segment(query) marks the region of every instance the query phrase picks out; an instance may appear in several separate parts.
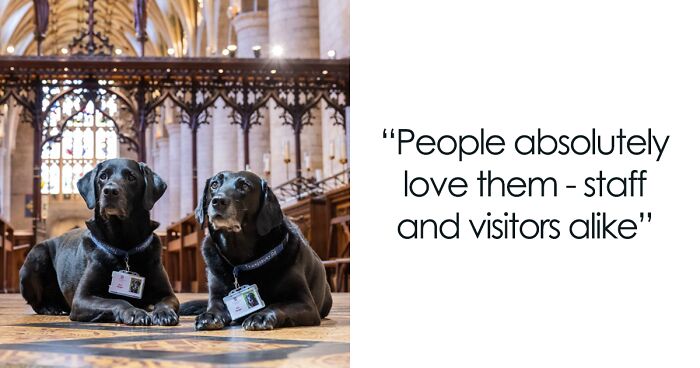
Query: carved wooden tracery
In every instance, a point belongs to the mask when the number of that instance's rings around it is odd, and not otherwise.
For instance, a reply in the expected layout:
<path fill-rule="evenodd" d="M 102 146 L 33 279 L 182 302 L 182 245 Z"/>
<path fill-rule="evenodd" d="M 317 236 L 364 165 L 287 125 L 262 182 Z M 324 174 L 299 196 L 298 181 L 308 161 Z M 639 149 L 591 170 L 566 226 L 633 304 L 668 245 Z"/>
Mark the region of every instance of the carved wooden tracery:
<path fill-rule="evenodd" d="M 263 111 L 271 99 L 282 112 L 282 124 L 291 126 L 295 139 L 295 161 L 297 177 L 301 177 L 301 156 L 300 137 L 305 126 L 311 123 L 311 113 L 325 101 L 334 118 L 334 123 L 345 128 L 345 110 L 349 104 L 350 60 L 296 60 L 189 58 L 120 58 L 99 56 L 49 57 L 0 57 L 0 104 L 15 103 L 23 108 L 26 119 L 34 127 L 34 195 L 35 221 L 39 220 L 41 146 L 54 138 L 44 124 L 53 104 L 67 94 L 79 94 L 84 101 L 96 101 L 107 96 L 116 96 L 123 113 L 120 120 L 113 117 L 121 142 L 138 153 L 139 160 L 146 161 L 146 128 L 156 122 L 157 109 L 169 100 L 180 110 L 181 122 L 192 129 L 193 158 L 193 185 L 197 181 L 196 148 L 196 135 L 199 125 L 209 123 L 211 115 L 209 111 L 219 99 L 232 110 L 231 123 L 239 126 L 244 136 L 244 162 L 249 163 L 249 131 L 259 124 Z M 61 87 L 61 92 L 50 98 L 52 102 L 44 107 L 45 87 Z"/>

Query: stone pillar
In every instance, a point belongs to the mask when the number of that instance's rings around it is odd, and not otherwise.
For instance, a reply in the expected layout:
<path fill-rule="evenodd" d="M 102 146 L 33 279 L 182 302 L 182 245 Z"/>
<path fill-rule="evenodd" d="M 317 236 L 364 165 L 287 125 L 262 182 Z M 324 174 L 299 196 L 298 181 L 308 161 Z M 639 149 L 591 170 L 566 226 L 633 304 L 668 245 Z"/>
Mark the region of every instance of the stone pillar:
<path fill-rule="evenodd" d="M 10 221 L 12 220 L 11 211 L 11 188 L 10 186 L 12 174 L 11 159 L 11 155 L 8 150 L 3 158 L 4 164 L 4 171 L 3 176 L 4 188 L 5 188 L 2 202 L 3 204 L 3 213 L 7 220 Z"/>
<path fill-rule="evenodd" d="M 9 218 L 8 214 L 5 212 L 6 208 L 4 206 L 4 199 L 6 196 L 9 189 L 5 184 L 4 178 L 8 176 L 8 173 L 6 173 L 5 158 L 7 151 L 5 147 L 0 147 L 0 178 L 3 178 L 2 182 L 0 182 L 0 215 L 4 218 Z"/>
<path fill-rule="evenodd" d="M 319 0 L 319 12 L 320 58 L 324 59 L 329 58 L 328 51 L 333 50 L 336 54 L 336 58 L 350 58 L 349 25 L 349 0 Z M 340 150 L 343 145 L 342 142 L 345 138 L 345 132 L 342 127 L 334 124 L 333 111 L 326 108 L 327 104 L 322 100 L 323 138 L 323 168 L 324 176 L 330 176 L 342 170 L 344 166 L 337 160 L 341 157 Z M 335 158 L 331 163 L 331 149 L 333 149 Z"/>
<path fill-rule="evenodd" d="M 268 15 L 267 11 L 253 11 L 251 12 L 241 12 L 234 18 L 233 23 L 236 31 L 238 46 L 236 56 L 240 58 L 253 58 L 254 54 L 252 50 L 253 46 L 257 45 L 261 46 L 261 57 L 265 58 L 268 54 L 269 45 L 268 30 Z"/>
<path fill-rule="evenodd" d="M 220 100 L 217 100 L 213 114 L 212 125 L 212 140 L 213 144 L 212 163 L 212 175 L 225 170 L 235 171 L 239 170 L 237 163 L 238 127 L 231 124 L 230 113 L 230 109 L 224 107 L 224 103 Z"/>
<path fill-rule="evenodd" d="M 237 57 L 244 58 L 253 58 L 254 54 L 252 50 L 253 46 L 257 45 L 261 46 L 261 53 L 262 57 L 267 57 L 269 47 L 268 28 L 268 15 L 267 11 L 252 11 L 239 13 L 234 19 L 234 24 L 237 36 L 238 44 L 238 50 Z M 250 169 L 259 175 L 264 177 L 263 155 L 270 151 L 270 127 L 269 111 L 266 107 L 258 111 L 264 116 L 260 120 L 261 125 L 256 125 L 250 128 L 249 138 Z M 239 168 L 244 168 L 244 134 L 239 129 L 238 142 L 238 151 L 239 155 L 238 164 Z"/>
<path fill-rule="evenodd" d="M 338 59 L 350 57 L 350 0 L 318 0 L 319 16 L 319 24 L 320 58 L 328 58 L 328 50 L 334 50 Z"/>
<path fill-rule="evenodd" d="M 196 194 L 199 197 L 203 191 L 206 180 L 213 175 L 212 170 L 213 165 L 212 164 L 213 155 L 212 132 L 213 132 L 212 121 L 207 124 L 200 125 L 197 134 L 197 158 L 198 180 Z"/>
<path fill-rule="evenodd" d="M 192 155 L 193 151 L 192 142 L 192 130 L 185 124 L 181 124 L 180 151 L 180 200 L 179 218 L 182 218 L 194 211 L 192 196 L 193 198 L 192 175 L 193 164 Z"/>
<path fill-rule="evenodd" d="M 157 231 L 164 231 L 170 223 L 169 213 L 170 195 L 172 190 L 169 172 L 170 163 L 168 138 L 164 137 L 160 137 L 155 139 L 153 154 L 154 162 L 152 169 L 167 183 L 168 187 L 159 201 L 154 205 L 153 216 L 154 220 L 160 222 L 160 226 Z"/>
<path fill-rule="evenodd" d="M 168 214 L 167 218 L 169 223 L 177 222 L 180 218 L 181 180 L 181 161 L 180 157 L 181 151 L 180 147 L 181 135 L 181 123 L 172 122 L 166 125 L 168 133 L 168 142 L 167 147 L 169 164 L 167 181 L 168 183 L 169 199 Z"/>
<path fill-rule="evenodd" d="M 283 58 L 318 58 L 319 52 L 319 9 L 317 0 L 270 0 L 268 13 L 269 15 L 269 38 L 271 46 L 278 45 L 282 46 L 284 50 Z"/>
<path fill-rule="evenodd" d="M 279 45 L 284 49 L 283 58 L 318 58 L 319 52 L 319 21 L 318 4 L 316 0 L 269 0 L 269 40 L 272 47 Z M 272 165 L 271 185 L 277 185 L 287 180 L 285 165 L 283 161 L 285 142 L 289 142 L 292 161 L 289 165 L 289 177 L 294 179 L 296 166 L 294 152 L 294 138 L 292 129 L 288 126 L 282 126 L 282 120 L 278 117 L 281 113 L 281 109 L 273 109 L 270 115 L 270 145 Z M 323 167 L 322 132 L 322 127 L 319 109 L 312 109 L 312 125 L 304 127 L 301 136 L 302 171 L 304 170 L 303 159 L 306 152 L 310 155 L 312 175 L 315 169 Z M 271 101 L 269 108 L 275 108 L 275 104 Z"/>
<path fill-rule="evenodd" d="M 249 132 L 250 170 L 262 177 L 265 175 L 264 170 L 263 158 L 265 154 L 270 152 L 270 136 L 269 113 L 269 109 L 265 108 L 263 112 L 266 116 L 260 120 L 261 125 L 256 125 L 251 128 Z M 244 168 L 243 165 L 243 136 L 242 132 L 239 132 L 239 153 L 240 151 L 239 167 Z"/>

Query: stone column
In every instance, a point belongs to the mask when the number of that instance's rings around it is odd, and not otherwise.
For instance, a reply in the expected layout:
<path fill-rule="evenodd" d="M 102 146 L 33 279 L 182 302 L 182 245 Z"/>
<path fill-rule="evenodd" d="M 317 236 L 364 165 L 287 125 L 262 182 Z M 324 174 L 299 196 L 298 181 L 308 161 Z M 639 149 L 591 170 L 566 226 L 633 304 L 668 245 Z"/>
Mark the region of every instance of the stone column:
<path fill-rule="evenodd" d="M 241 169 L 237 166 L 238 127 L 233 125 L 229 117 L 230 109 L 224 108 L 224 104 L 221 100 L 217 100 L 213 114 L 212 125 L 212 140 L 213 144 L 212 159 L 212 175 L 221 171 L 227 170 L 236 171 Z"/>
<path fill-rule="evenodd" d="M 199 126 L 197 134 L 197 159 L 198 179 L 196 191 L 196 195 L 199 197 L 203 190 L 206 180 L 213 175 L 212 170 L 213 147 L 212 140 L 212 130 L 213 132 L 212 122 L 210 122 Z"/>
<path fill-rule="evenodd" d="M 153 151 L 154 165 L 153 169 L 168 185 L 166 191 L 159 201 L 154 206 L 153 216 L 155 221 L 161 222 L 160 223 L 159 231 L 164 231 L 170 223 L 169 213 L 170 195 L 172 189 L 169 174 L 170 161 L 169 154 L 168 137 L 160 137 L 155 139 L 154 149 Z"/>
<path fill-rule="evenodd" d="M 335 50 L 337 59 L 350 58 L 350 0 L 318 0 L 319 16 L 319 22 L 320 58 L 328 58 L 328 50 Z"/>
<path fill-rule="evenodd" d="M 257 45 L 261 46 L 261 53 L 262 57 L 266 57 L 269 48 L 268 27 L 268 15 L 267 11 L 252 11 L 239 13 L 234 19 L 234 24 L 237 36 L 238 44 L 238 50 L 237 57 L 242 58 L 253 58 L 254 54 L 252 50 L 253 46 Z M 259 175 L 264 177 L 263 155 L 270 151 L 270 127 L 269 111 L 266 107 L 258 111 L 264 116 L 260 120 L 261 125 L 256 125 L 250 128 L 249 138 L 250 169 Z M 238 166 L 244 168 L 244 134 L 239 129 L 238 142 L 238 151 L 239 155 Z"/>
<path fill-rule="evenodd" d="M 269 34 L 270 46 L 280 45 L 284 49 L 283 58 L 318 58 L 319 52 L 319 17 L 317 0 L 269 0 Z M 285 165 L 283 161 L 285 142 L 289 142 L 292 161 L 289 165 L 289 177 L 293 179 L 295 175 L 294 138 L 292 129 L 288 126 L 282 126 L 282 120 L 278 117 L 281 113 L 281 109 L 273 109 L 270 115 L 270 145 L 272 164 L 271 185 L 277 185 L 287 180 Z M 313 118 L 311 126 L 304 126 L 301 137 L 302 170 L 304 170 L 303 159 L 305 153 L 310 154 L 312 174 L 315 169 L 323 167 L 322 158 L 323 154 L 322 145 L 322 127 L 319 109 L 312 109 Z M 269 108 L 275 108 L 275 103 L 271 102 Z"/>
<path fill-rule="evenodd" d="M 5 184 L 4 178 L 8 176 L 8 173 L 5 172 L 6 168 L 5 163 L 5 157 L 7 154 L 7 149 L 4 147 L 0 147 L 0 178 L 3 178 L 2 182 L 0 182 L 0 215 L 4 218 L 9 218 L 8 214 L 5 212 L 6 208 L 4 206 L 4 199 L 6 196 L 9 189 Z"/>
<path fill-rule="evenodd" d="M 349 25 L 349 0 L 319 0 L 319 10 L 320 58 L 324 59 L 329 58 L 328 51 L 333 50 L 336 54 L 335 58 L 350 58 Z M 334 124 L 333 111 L 326 108 L 327 104 L 323 100 L 322 105 L 323 133 L 323 168 L 324 176 L 330 176 L 342 170 L 343 166 L 339 162 L 341 143 L 345 138 L 345 132 L 342 127 Z M 331 149 L 333 149 L 335 158 L 331 163 Z"/>
<path fill-rule="evenodd" d="M 192 155 L 193 151 L 192 142 L 192 132 L 188 125 L 183 124 L 181 124 L 180 149 L 180 192 L 180 202 L 179 217 L 182 218 L 188 214 L 193 212 L 194 208 L 192 199 L 193 195 L 192 173 L 193 165 Z"/>
<path fill-rule="evenodd" d="M 268 30 L 268 15 L 267 11 L 252 11 L 250 12 L 242 12 L 236 15 L 233 21 L 237 36 L 238 48 L 236 56 L 240 58 L 253 58 L 254 54 L 252 50 L 253 46 L 257 45 L 261 46 L 261 57 L 265 58 L 268 54 L 269 45 Z"/>
<path fill-rule="evenodd" d="M 10 186 L 12 174 L 11 159 L 11 155 L 9 151 L 8 151 L 3 158 L 4 164 L 4 171 L 3 176 L 4 188 L 5 188 L 2 202 L 3 204 L 3 213 L 7 220 L 11 222 L 11 188 Z"/>
<path fill-rule="evenodd" d="M 167 182 L 168 182 L 169 199 L 168 214 L 168 223 L 176 222 L 180 219 L 181 179 L 181 162 L 180 158 L 181 151 L 180 147 L 181 135 L 181 123 L 172 122 L 166 125 L 169 137 L 167 147 L 169 165 Z"/>

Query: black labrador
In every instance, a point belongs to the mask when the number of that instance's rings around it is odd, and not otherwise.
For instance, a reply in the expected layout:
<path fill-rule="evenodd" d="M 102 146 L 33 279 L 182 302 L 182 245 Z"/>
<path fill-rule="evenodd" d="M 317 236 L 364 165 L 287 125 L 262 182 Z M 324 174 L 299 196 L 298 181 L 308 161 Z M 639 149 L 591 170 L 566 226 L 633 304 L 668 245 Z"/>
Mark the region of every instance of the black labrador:
<path fill-rule="evenodd" d="M 89 208 L 94 210 L 94 217 L 86 222 L 87 229 L 76 229 L 36 245 L 29 253 L 20 271 L 21 293 L 36 313 L 47 315 L 70 314 L 70 320 L 89 322 L 114 322 L 132 325 L 178 325 L 179 303 L 170 285 L 161 260 L 161 245 L 158 237 L 152 233 L 159 224 L 150 219 L 149 211 L 166 190 L 167 184 L 145 164 L 125 159 L 113 159 L 102 162 L 78 181 L 78 190 Z M 109 293 L 112 272 L 127 269 L 145 277 L 142 300 Z M 153 307 L 152 314 L 145 310 Z"/>
<path fill-rule="evenodd" d="M 327 317 L 332 305 L 331 292 L 321 260 L 308 244 L 297 227 L 284 216 L 277 199 L 264 180 L 249 171 L 236 172 L 225 171 L 217 174 L 207 180 L 199 205 L 195 212 L 197 219 L 203 226 L 207 223 L 209 233 L 203 241 L 202 252 L 207 266 L 209 290 L 209 300 L 182 303 L 181 315 L 197 315 L 194 327 L 198 330 L 210 330 L 221 329 L 232 322 L 241 323 L 245 330 L 268 330 L 282 327 L 319 325 L 322 318 Z M 233 321 L 223 300 L 234 288 L 236 281 L 242 285 L 257 285 L 265 308 Z M 240 272 L 236 280 L 233 274 L 234 267 L 247 264 L 258 266 Z M 282 249 L 276 254 L 270 256 L 276 249 Z"/>

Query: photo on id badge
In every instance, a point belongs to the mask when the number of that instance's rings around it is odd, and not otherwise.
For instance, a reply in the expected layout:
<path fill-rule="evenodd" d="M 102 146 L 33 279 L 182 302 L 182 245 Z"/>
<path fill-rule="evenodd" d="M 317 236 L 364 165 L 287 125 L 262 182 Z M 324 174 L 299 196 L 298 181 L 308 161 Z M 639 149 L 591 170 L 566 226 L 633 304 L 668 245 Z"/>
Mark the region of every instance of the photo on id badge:
<path fill-rule="evenodd" d="M 138 294 L 142 283 L 143 282 L 139 279 L 135 278 L 131 278 L 130 283 L 129 290 L 130 292 Z"/>
<path fill-rule="evenodd" d="M 249 292 L 245 295 L 244 299 L 248 308 L 251 308 L 257 306 L 259 303 L 255 295 L 255 293 L 251 292 Z"/>

